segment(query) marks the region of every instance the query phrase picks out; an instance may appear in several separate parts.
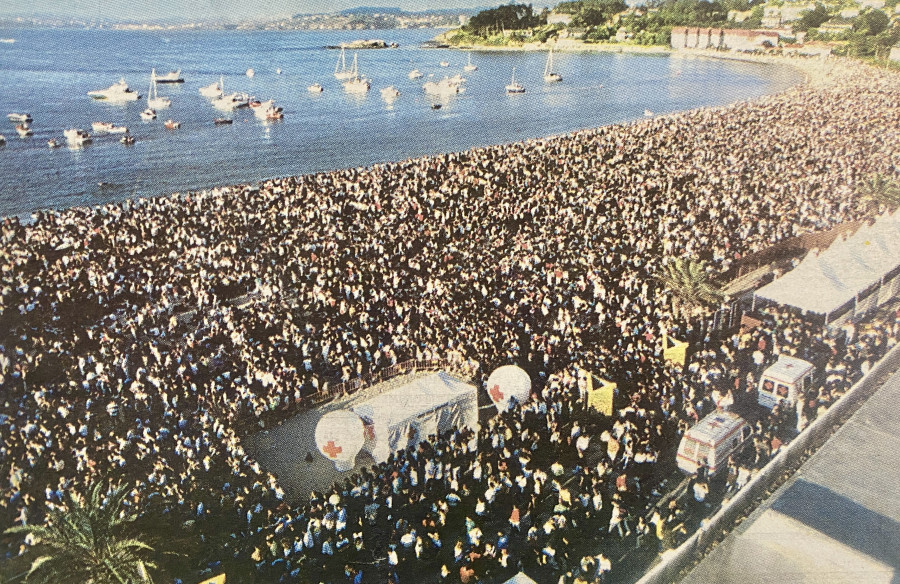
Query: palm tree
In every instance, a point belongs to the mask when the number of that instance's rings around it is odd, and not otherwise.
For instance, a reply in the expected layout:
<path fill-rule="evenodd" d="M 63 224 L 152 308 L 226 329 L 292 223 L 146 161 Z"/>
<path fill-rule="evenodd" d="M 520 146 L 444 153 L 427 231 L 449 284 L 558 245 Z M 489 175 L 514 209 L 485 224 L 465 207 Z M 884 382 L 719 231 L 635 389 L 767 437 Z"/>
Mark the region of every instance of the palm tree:
<path fill-rule="evenodd" d="M 719 302 L 724 296 L 723 292 L 711 282 L 707 268 L 706 263 L 688 258 L 677 258 L 663 266 L 666 273 L 656 278 L 674 294 L 673 311 L 683 316 L 688 316 L 699 308 L 705 308 L 712 304 Z"/>
<path fill-rule="evenodd" d="M 5 534 L 32 534 L 42 555 L 34 559 L 26 576 L 26 583 L 53 584 L 61 582 L 81 582 L 87 584 L 131 584 L 152 582 L 147 570 L 157 566 L 146 558 L 153 550 L 147 543 L 128 535 L 129 527 L 140 515 L 122 506 L 129 490 L 119 487 L 106 494 L 101 483 L 96 483 L 85 497 L 69 492 L 67 510 L 54 509 L 49 512 L 44 525 L 25 525 L 6 529 Z"/>
<path fill-rule="evenodd" d="M 900 188 L 894 178 L 886 176 L 880 173 L 874 173 L 861 180 L 857 187 L 857 191 L 862 201 L 869 207 L 876 209 L 883 205 L 891 212 L 900 205 Z"/>

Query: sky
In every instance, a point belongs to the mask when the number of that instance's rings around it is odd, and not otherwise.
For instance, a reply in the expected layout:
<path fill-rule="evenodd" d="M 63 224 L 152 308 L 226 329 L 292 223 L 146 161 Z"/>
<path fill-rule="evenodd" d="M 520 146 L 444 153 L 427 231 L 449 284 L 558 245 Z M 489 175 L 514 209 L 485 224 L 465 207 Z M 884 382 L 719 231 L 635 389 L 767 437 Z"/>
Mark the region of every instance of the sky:
<path fill-rule="evenodd" d="M 143 0 L 0 0 L 0 16 L 31 16 L 52 15 L 85 19 L 132 20 L 156 20 L 167 19 L 210 20 L 276 19 L 299 13 L 326 13 L 359 6 L 374 6 L 397 7 L 411 11 L 451 8 L 469 8 L 486 5 L 486 0 L 387 0 Z"/>

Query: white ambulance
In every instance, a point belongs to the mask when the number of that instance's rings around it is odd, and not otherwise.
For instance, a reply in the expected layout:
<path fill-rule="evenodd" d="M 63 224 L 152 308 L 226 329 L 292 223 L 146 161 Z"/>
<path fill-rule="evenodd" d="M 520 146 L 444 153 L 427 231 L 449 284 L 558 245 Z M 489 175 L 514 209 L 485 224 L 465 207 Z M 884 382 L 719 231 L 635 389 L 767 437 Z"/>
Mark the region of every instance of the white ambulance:
<path fill-rule="evenodd" d="M 815 369 L 814 365 L 804 360 L 786 355 L 779 355 L 778 361 L 765 370 L 759 381 L 758 392 L 758 403 L 767 408 L 771 409 L 782 400 L 792 403 L 796 403 L 798 396 L 802 396 L 812 386 Z"/>
<path fill-rule="evenodd" d="M 752 436 L 752 429 L 746 421 L 735 413 L 726 411 L 717 411 L 706 416 L 686 432 L 680 443 L 677 454 L 678 467 L 684 472 L 694 474 L 702 464 L 706 466 L 710 475 L 727 467 L 729 456 L 741 447 Z"/>

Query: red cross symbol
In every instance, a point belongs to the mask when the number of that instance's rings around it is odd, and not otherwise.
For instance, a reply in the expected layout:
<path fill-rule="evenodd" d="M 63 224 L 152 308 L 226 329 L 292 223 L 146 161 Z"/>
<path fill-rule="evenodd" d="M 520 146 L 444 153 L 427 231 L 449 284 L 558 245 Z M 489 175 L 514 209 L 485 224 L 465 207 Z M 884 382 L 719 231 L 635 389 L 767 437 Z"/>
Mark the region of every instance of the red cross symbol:
<path fill-rule="evenodd" d="M 499 384 L 495 384 L 494 386 L 490 388 L 489 393 L 491 397 L 494 402 L 499 402 L 503 400 L 504 394 L 500 390 Z"/>
<path fill-rule="evenodd" d="M 334 441 L 330 440 L 322 449 L 328 456 L 332 458 L 336 458 L 338 454 L 342 452 L 342 447 L 336 446 Z"/>

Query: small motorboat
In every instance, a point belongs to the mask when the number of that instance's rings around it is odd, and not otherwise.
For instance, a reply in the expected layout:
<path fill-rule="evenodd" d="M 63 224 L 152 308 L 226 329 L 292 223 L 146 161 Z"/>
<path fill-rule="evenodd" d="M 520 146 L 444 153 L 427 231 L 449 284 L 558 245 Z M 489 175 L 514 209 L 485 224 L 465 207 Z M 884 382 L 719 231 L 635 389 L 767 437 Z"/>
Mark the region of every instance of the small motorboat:
<path fill-rule="evenodd" d="M 64 131 L 64 135 L 69 146 L 72 147 L 79 147 L 91 142 L 92 140 L 89 134 L 85 131 L 80 129 L 71 128 Z"/>
<path fill-rule="evenodd" d="M 383 99 L 388 100 L 394 99 L 400 96 L 400 91 L 396 87 L 392 86 L 388 86 L 380 90 L 381 95 Z"/>
<path fill-rule="evenodd" d="M 174 121 L 170 119 L 164 122 L 164 127 L 167 129 L 172 130 L 180 128 L 180 122 L 178 122 Z"/>
<path fill-rule="evenodd" d="M 442 104 L 436 103 L 431 105 L 431 109 L 434 110 L 439 110 L 442 108 Z"/>
<path fill-rule="evenodd" d="M 214 120 L 214 124 L 217 125 L 228 125 L 233 123 L 233 120 L 230 118 L 215 118 Z"/>
<path fill-rule="evenodd" d="M 1 135 L 0 136 L 0 146 L 5 146 L 6 142 L 6 140 L 5 136 Z"/>
<path fill-rule="evenodd" d="M 10 113 L 6 115 L 10 122 L 19 123 L 30 123 L 33 121 L 31 115 L 27 113 Z"/>
<path fill-rule="evenodd" d="M 418 69 L 414 69 L 408 74 L 408 78 L 412 80 L 416 80 L 421 78 L 424 76 L 423 75 Z"/>
<path fill-rule="evenodd" d="M 653 117 L 655 113 L 648 109 L 645 109 L 644 112 L 644 116 L 647 117 Z"/>
<path fill-rule="evenodd" d="M 93 132 L 102 133 L 119 134 L 128 132 L 128 128 L 124 126 L 119 126 L 115 124 L 107 122 L 93 122 L 92 125 Z"/>
<path fill-rule="evenodd" d="M 62 144 L 56 139 L 52 138 L 48 140 L 48 147 L 52 149 L 62 146 Z"/>
<path fill-rule="evenodd" d="M 265 112 L 265 120 L 279 120 L 284 119 L 283 108 L 273 106 L 268 108 Z"/>
<path fill-rule="evenodd" d="M 181 71 L 180 69 L 176 71 L 171 71 L 166 74 L 156 74 L 154 69 L 152 74 L 152 78 L 158 83 L 184 83 L 184 79 L 181 75 Z"/>
<path fill-rule="evenodd" d="M 255 75 L 255 71 L 251 68 L 249 68 L 245 73 L 248 78 L 253 78 Z"/>
<path fill-rule="evenodd" d="M 449 62 L 447 61 L 441 61 L 440 64 L 441 67 L 447 67 L 449 66 Z"/>
<path fill-rule="evenodd" d="M 279 75 L 283 74 L 282 73 L 282 69 L 278 68 L 276 70 L 276 74 Z"/>
<path fill-rule="evenodd" d="M 121 143 L 127 146 L 133 145 L 136 141 L 134 137 L 133 136 L 129 134 L 125 134 L 120 140 Z"/>
<path fill-rule="evenodd" d="M 33 131 L 31 129 L 30 125 L 26 123 L 22 123 L 15 126 L 15 128 L 20 137 L 27 137 L 33 135 Z"/>
<path fill-rule="evenodd" d="M 150 108 L 148 108 L 140 113 L 140 117 L 144 120 L 148 120 L 147 121 L 156 119 L 157 116 L 156 111 Z"/>
<path fill-rule="evenodd" d="M 323 86 L 318 83 L 315 83 L 307 87 L 308 92 L 316 93 L 320 93 L 324 90 Z"/>

